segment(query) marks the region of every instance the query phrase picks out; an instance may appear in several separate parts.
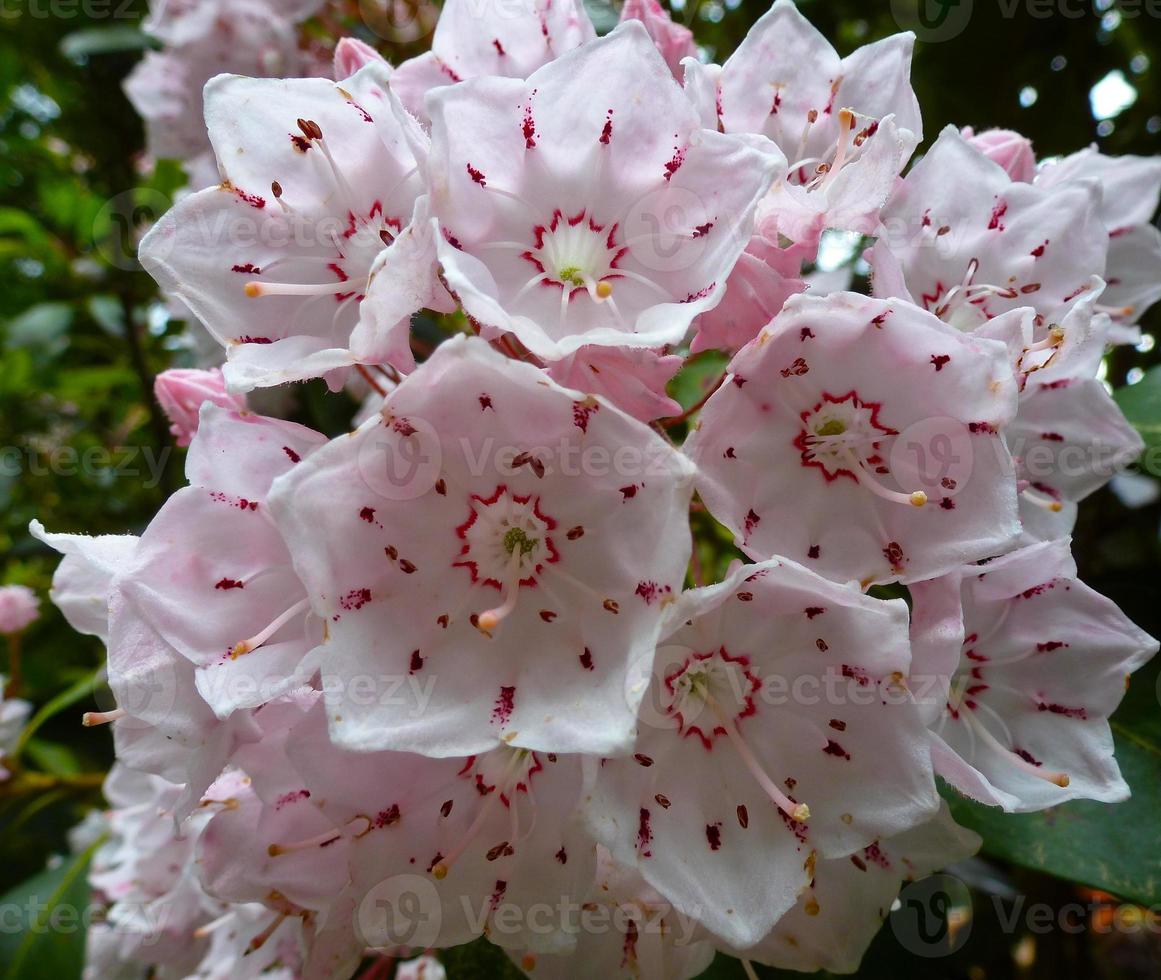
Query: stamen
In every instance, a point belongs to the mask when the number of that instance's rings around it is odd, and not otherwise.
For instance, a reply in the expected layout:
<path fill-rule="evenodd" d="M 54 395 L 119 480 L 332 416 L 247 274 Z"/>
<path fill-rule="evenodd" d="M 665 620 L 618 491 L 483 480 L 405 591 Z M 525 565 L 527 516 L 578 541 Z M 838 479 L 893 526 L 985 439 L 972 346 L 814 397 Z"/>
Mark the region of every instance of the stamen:
<path fill-rule="evenodd" d="M 250 941 L 247 951 L 252 952 L 262 947 L 287 917 L 289 913 L 283 912 L 274 917 L 267 927 Z"/>
<path fill-rule="evenodd" d="M 717 717 L 732 744 L 742 759 L 748 770 L 775 805 L 790 818 L 800 822 L 806 822 L 810 817 L 810 808 L 805 804 L 795 803 L 788 798 L 766 773 L 741 734 L 737 729 L 733 719 L 729 717 L 709 691 L 705 689 L 703 693 L 706 703 Z"/>
<path fill-rule="evenodd" d="M 881 498 L 898 503 L 907 504 L 917 507 L 923 507 L 928 501 L 928 495 L 923 490 L 916 490 L 909 493 L 890 490 L 877 480 L 860 457 L 852 450 L 847 449 L 844 456 L 849 462 L 857 481 L 865 488 Z"/>
<path fill-rule="evenodd" d="M 267 641 L 284 625 L 296 616 L 308 608 L 310 604 L 309 598 L 303 598 L 280 615 L 264 629 L 250 638 L 242 641 L 230 649 L 230 659 L 235 659 L 259 647 Z"/>
<path fill-rule="evenodd" d="M 244 291 L 248 297 L 255 298 L 271 295 L 324 295 L 351 292 L 351 284 L 350 280 L 316 284 L 284 283 L 253 280 L 246 283 Z"/>
<path fill-rule="evenodd" d="M 125 709 L 119 707 L 108 711 L 100 712 L 85 712 L 82 716 L 82 725 L 86 727 L 92 727 L 107 724 L 115 721 L 125 716 L 127 713 Z"/>
<path fill-rule="evenodd" d="M 273 843 L 268 846 L 267 851 L 269 856 L 276 857 L 283 854 L 294 853 L 313 848 L 325 846 L 346 837 L 360 838 L 370 831 L 372 827 L 371 819 L 361 815 L 354 818 L 346 824 L 344 828 L 325 832 L 310 838 L 288 844 Z M 360 829 L 354 830 L 361 825 Z"/>
<path fill-rule="evenodd" d="M 840 130 L 835 158 L 824 173 L 819 184 L 820 189 L 826 187 L 834 178 L 844 164 L 848 147 L 848 138 L 851 132 L 855 118 L 854 114 L 849 108 L 842 108 L 838 114 Z M 820 165 L 820 170 L 826 165 Z"/>
<path fill-rule="evenodd" d="M 992 749 L 1010 763 L 1022 771 L 1063 788 L 1069 786 L 1071 780 L 1067 774 L 1048 770 L 1033 764 L 1001 744 L 970 708 L 961 713 L 985 745 Z"/>
<path fill-rule="evenodd" d="M 521 573 L 521 560 L 525 552 L 523 543 L 519 546 L 508 546 L 508 539 L 517 528 L 512 528 L 505 537 L 505 544 L 511 554 L 506 571 L 502 589 L 502 602 L 500 606 L 480 613 L 477 619 L 478 628 L 489 636 L 502 620 L 508 616 L 515 608 L 519 592 Z"/>
<path fill-rule="evenodd" d="M 1025 488 L 1021 493 L 1024 499 L 1029 503 L 1054 513 L 1059 513 L 1063 508 L 1063 503 L 1046 496 L 1043 496 L 1029 488 Z"/>
<path fill-rule="evenodd" d="M 431 874 L 438 880 L 444 880 L 454 863 L 463 853 L 479 832 L 487 818 L 501 798 L 507 795 L 511 785 L 512 778 L 519 766 L 525 762 L 528 754 L 525 750 L 517 750 L 496 783 L 489 798 L 480 808 L 464 836 L 448 855 L 440 859 L 432 868 Z M 515 802 L 514 798 L 509 805 L 514 807 Z"/>

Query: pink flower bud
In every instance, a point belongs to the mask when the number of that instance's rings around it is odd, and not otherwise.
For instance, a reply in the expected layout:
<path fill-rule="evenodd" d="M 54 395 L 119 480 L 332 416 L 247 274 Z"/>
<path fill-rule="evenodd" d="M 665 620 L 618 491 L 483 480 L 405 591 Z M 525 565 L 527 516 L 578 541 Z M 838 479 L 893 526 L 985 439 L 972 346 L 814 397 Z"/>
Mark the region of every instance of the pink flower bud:
<path fill-rule="evenodd" d="M 350 77 L 367 64 L 374 62 L 381 62 L 386 63 L 386 59 L 367 43 L 352 37 L 344 37 L 337 43 L 334 55 L 334 72 L 335 78 L 340 80 Z"/>
<path fill-rule="evenodd" d="M 975 135 L 970 127 L 965 127 L 962 132 L 968 143 L 1004 169 L 1015 182 L 1031 182 L 1035 173 L 1036 160 L 1031 141 L 1015 131 L 1000 129 L 989 129 Z"/>
<path fill-rule="evenodd" d="M 14 634 L 23 630 L 38 618 L 39 614 L 37 596 L 31 589 L 22 585 L 0 586 L 0 634 Z"/>
<path fill-rule="evenodd" d="M 667 11 L 655 0 L 626 0 L 621 12 L 621 22 L 633 19 L 641 21 L 674 75 L 680 80 L 685 72 L 680 63 L 684 57 L 697 57 L 697 49 L 690 29 L 673 21 Z"/>
<path fill-rule="evenodd" d="M 200 406 L 207 400 L 224 408 L 245 411 L 247 407 L 244 396 L 231 394 L 227 392 L 222 372 L 216 368 L 210 370 L 188 369 L 174 369 L 163 372 L 155 379 L 154 394 L 171 423 L 170 430 L 179 446 L 188 446 L 198 427 Z"/>

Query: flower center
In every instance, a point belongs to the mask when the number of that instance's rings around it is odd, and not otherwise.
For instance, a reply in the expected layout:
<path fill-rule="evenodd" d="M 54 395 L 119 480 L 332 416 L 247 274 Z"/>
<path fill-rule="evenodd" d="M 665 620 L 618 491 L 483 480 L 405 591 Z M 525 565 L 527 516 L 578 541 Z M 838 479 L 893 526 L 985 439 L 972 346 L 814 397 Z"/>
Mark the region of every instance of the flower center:
<path fill-rule="evenodd" d="M 664 677 L 663 695 L 669 702 L 663 710 L 676 721 L 680 736 L 696 735 L 707 750 L 712 750 L 718 737 L 725 736 L 757 783 L 773 803 L 789 818 L 802 823 L 810 818 L 809 806 L 790 799 L 768 774 L 739 729 L 738 721 L 756 714 L 757 708 L 753 695 L 761 686 L 760 678 L 751 670 L 749 658 L 744 656 L 734 657 L 723 647 L 711 653 L 691 653 Z"/>
<path fill-rule="evenodd" d="M 568 218 L 557 209 L 548 225 L 536 225 L 532 247 L 523 253 L 523 257 L 533 265 L 541 275 L 539 282 L 560 288 L 569 294 L 578 289 L 588 290 L 594 299 L 606 299 L 612 291 L 611 279 L 619 278 L 618 262 L 629 249 L 617 241 L 617 224 L 608 227 L 598 223 L 584 210 Z"/>
<path fill-rule="evenodd" d="M 502 602 L 499 607 L 481 612 L 478 617 L 478 627 L 487 634 L 515 608 L 520 587 L 533 587 L 544 566 L 558 561 L 559 555 L 550 535 L 557 522 L 540 510 L 540 499 L 531 495 L 521 496 L 513 494 L 503 484 L 487 499 L 474 494 L 469 500 L 470 512 L 467 520 L 455 530 L 464 543 L 454 566 L 468 568 L 473 582 L 501 590 Z"/>
<path fill-rule="evenodd" d="M 828 483 L 842 476 L 853 479 L 876 495 L 888 500 L 922 507 L 928 500 L 924 491 L 900 492 L 885 487 L 878 477 L 891 474 L 881 446 L 882 439 L 898 435 L 897 431 L 881 424 L 878 420 L 881 404 L 862 402 L 855 391 L 837 398 L 824 392 L 821 401 L 811 409 L 801 413 L 802 428 L 794 443 L 801 454 L 802 465 L 820 468 Z"/>
<path fill-rule="evenodd" d="M 444 879 L 454 864 L 479 836 L 490 816 L 501 806 L 509 810 L 509 828 L 506 840 L 497 842 L 485 841 L 488 845 L 488 860 L 513 855 L 516 846 L 531 832 L 535 822 L 535 802 L 530 791 L 533 776 L 541 770 L 542 766 L 535 753 L 529 750 L 500 747 L 479 757 L 471 759 L 459 773 L 462 777 L 473 781 L 482 801 L 468 828 L 452 848 L 432 866 L 431 872 L 438 881 Z M 518 792 L 527 796 L 532 805 L 532 822 L 522 834 L 515 800 Z"/>

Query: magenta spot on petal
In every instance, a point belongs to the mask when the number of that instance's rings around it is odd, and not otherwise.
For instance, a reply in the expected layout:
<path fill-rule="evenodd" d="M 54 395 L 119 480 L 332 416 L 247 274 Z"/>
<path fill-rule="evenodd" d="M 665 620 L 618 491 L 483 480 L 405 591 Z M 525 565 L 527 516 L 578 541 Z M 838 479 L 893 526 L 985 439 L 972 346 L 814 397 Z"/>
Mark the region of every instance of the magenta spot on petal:
<path fill-rule="evenodd" d="M 496 700 L 491 717 L 492 721 L 501 725 L 507 724 L 514 709 L 515 686 L 501 686 L 499 695 Z"/>

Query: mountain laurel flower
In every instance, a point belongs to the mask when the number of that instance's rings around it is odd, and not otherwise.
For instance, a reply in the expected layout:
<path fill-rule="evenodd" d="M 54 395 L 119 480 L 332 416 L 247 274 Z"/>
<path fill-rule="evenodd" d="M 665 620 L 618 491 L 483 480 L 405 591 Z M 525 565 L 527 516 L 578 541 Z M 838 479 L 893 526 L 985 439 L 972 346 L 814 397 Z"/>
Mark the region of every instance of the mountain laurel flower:
<path fill-rule="evenodd" d="M 154 394 L 170 422 L 170 430 L 178 446 L 187 447 L 197 430 L 201 405 L 206 402 L 241 411 L 247 410 L 245 398 L 227 391 L 225 381 L 220 369 L 213 368 L 208 370 L 190 369 L 171 369 L 158 374 L 154 386 Z"/>
<path fill-rule="evenodd" d="M 0 587 L 0 634 L 15 634 L 24 630 L 39 617 L 39 601 L 34 591 L 24 585 L 9 585 Z"/>
<path fill-rule="evenodd" d="M 61 555 L 49 595 L 73 629 L 105 644 L 104 683 L 78 721 L 114 744 L 105 800 L 69 838 L 87 849 L 96 916 L 88 931 L 85 976 L 246 980 L 455 979 L 445 948 L 485 940 L 527 977 L 693 980 L 720 954 L 779 970 L 854 973 L 891 908 L 914 903 L 909 883 L 977 852 L 982 839 L 954 821 L 937 783 L 1004 813 L 1032 813 L 1082 798 L 1110 804 L 1128 797 L 1109 725 L 1129 678 L 1159 645 L 1078 578 L 1069 537 L 1088 498 L 1132 464 L 1146 444 L 1107 386 L 1107 348 L 1141 341 L 1141 315 L 1161 298 L 1161 159 L 1084 150 L 1041 161 L 1019 132 L 947 126 L 915 161 L 924 126 L 911 77 L 914 34 L 896 32 L 841 55 L 790 0 L 776 0 L 718 65 L 685 6 L 630 0 L 594 25 L 582 0 L 445 0 L 426 51 L 414 47 L 428 20 L 367 19 L 389 50 L 413 54 L 395 66 L 364 38 L 334 36 L 352 13 L 332 0 L 156 0 L 142 30 L 156 42 L 125 82 L 154 156 L 180 161 L 189 184 L 143 237 L 138 256 L 202 366 L 158 374 L 154 393 L 185 456 L 185 484 L 129 533 L 90 536 L 29 525 L 32 538 Z M 0 622 L 18 675 L 20 634 L 38 614 L 31 591 L 0 587 Z M 33 704 L 0 698 L 0 780 L 8 778 Z"/>

